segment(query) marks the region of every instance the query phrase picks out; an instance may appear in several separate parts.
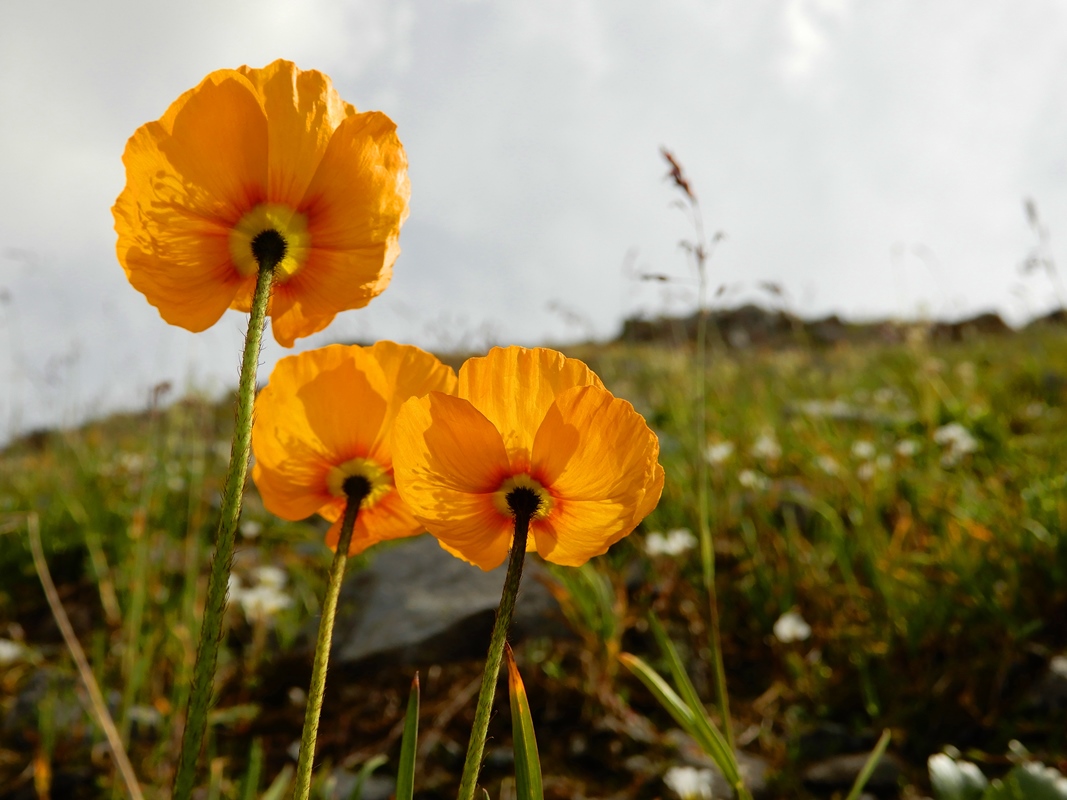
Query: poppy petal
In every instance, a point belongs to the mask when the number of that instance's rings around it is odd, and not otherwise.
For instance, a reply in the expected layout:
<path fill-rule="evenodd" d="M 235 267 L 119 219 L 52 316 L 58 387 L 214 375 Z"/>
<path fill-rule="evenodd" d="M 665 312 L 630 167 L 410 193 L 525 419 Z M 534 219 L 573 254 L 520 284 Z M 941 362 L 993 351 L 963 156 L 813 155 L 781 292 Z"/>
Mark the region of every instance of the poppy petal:
<path fill-rule="evenodd" d="M 236 71 L 224 70 L 210 74 L 200 85 L 176 100 L 161 120 L 142 126 L 128 142 L 123 158 L 128 183 L 114 206 L 118 258 L 131 282 L 158 309 L 165 320 L 196 332 L 216 323 L 246 280 L 236 271 L 228 251 L 228 233 L 244 211 L 259 201 L 265 191 L 267 158 L 267 125 L 263 110 L 247 80 Z"/>
<path fill-rule="evenodd" d="M 599 378 L 580 360 L 567 358 L 557 351 L 544 348 L 529 349 L 513 346 L 506 348 L 493 348 L 485 357 L 468 359 L 461 367 L 458 378 L 458 395 L 467 399 L 493 423 L 503 437 L 512 466 L 519 471 L 524 471 L 529 463 L 535 433 L 556 396 L 562 391 L 577 386 L 604 386 Z"/>
<path fill-rule="evenodd" d="M 355 108 L 341 99 L 328 76 L 315 70 L 301 71 L 291 62 L 279 59 L 259 70 L 244 66 L 237 70 L 252 84 L 263 103 L 268 120 L 268 167 L 267 202 L 284 203 L 296 209 L 303 197 L 309 183 L 324 155 L 334 131 L 349 116 L 356 114 Z"/>
<path fill-rule="evenodd" d="M 398 490 L 416 518 L 451 551 L 486 570 L 494 568 L 506 558 L 513 533 L 513 521 L 495 508 L 491 496 L 509 473 L 509 463 L 500 434 L 488 419 L 466 400 L 432 391 L 425 398 L 413 398 L 402 406 L 395 421 L 392 446 L 394 475 Z"/>
<path fill-rule="evenodd" d="M 548 488 L 556 502 L 548 518 L 534 526 L 538 552 L 550 562 L 576 566 L 606 551 L 609 546 L 630 533 L 658 502 L 663 483 L 663 472 L 658 463 L 658 440 L 631 404 L 596 386 L 575 387 L 561 393 L 550 407 L 534 438 L 532 476 Z"/>

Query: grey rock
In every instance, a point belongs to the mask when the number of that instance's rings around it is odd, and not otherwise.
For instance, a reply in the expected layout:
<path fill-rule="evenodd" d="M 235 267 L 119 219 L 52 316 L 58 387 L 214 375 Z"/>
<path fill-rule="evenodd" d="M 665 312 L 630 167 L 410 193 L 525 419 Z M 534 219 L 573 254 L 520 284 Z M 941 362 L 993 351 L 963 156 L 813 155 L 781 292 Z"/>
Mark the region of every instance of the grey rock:
<path fill-rule="evenodd" d="M 348 800 L 352 797 L 359 779 L 358 775 L 354 774 L 343 769 L 335 769 L 331 775 L 325 788 L 325 795 L 328 800 Z M 358 796 L 362 800 L 387 800 L 394 795 L 396 788 L 396 780 L 384 774 L 373 773 L 365 778 Z"/>
<path fill-rule="evenodd" d="M 339 603 L 332 653 L 335 663 L 353 665 L 381 657 L 400 664 L 413 665 L 479 658 L 485 655 L 506 572 L 506 563 L 487 573 L 450 555 L 430 536 L 419 536 L 399 543 L 374 555 L 368 569 L 346 576 Z M 561 610 L 545 583 L 553 581 L 547 570 L 532 557 L 527 555 L 510 636 L 512 642 L 526 637 L 570 635 Z"/>
<path fill-rule="evenodd" d="M 863 752 L 836 756 L 819 761 L 806 768 L 803 774 L 804 782 L 812 786 L 828 788 L 846 788 L 852 785 L 866 763 L 870 753 Z M 865 787 L 874 790 L 891 788 L 896 785 L 903 771 L 903 764 L 893 755 L 887 753 L 880 759 Z"/>

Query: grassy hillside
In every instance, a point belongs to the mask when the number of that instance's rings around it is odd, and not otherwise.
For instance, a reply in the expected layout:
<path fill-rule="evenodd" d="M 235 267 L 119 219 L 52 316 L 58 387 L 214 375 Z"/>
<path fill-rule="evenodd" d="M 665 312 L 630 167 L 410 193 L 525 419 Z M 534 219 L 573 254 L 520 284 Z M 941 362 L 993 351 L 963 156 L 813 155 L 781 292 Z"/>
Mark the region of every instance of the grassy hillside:
<path fill-rule="evenodd" d="M 904 343 L 712 350 L 707 376 L 710 439 L 696 441 L 697 370 L 688 347 L 618 343 L 569 348 L 568 353 L 586 360 L 614 393 L 631 401 L 658 433 L 667 480 L 661 504 L 648 520 L 591 569 L 618 590 L 609 612 L 619 646 L 654 658 L 643 615 L 652 607 L 666 620 L 710 706 L 710 665 L 698 551 L 656 554 L 652 533 L 695 528 L 697 460 L 708 459 L 724 655 L 738 738 L 744 748 L 770 759 L 781 796 L 803 796 L 798 777 L 806 761 L 890 727 L 896 751 L 915 767 L 908 779 L 921 782 L 925 756 L 949 743 L 1000 756 L 1013 737 L 1052 762 L 1067 752 L 1062 714 L 1035 701 L 1033 691 L 1052 656 L 1067 649 L 1067 328 L 1045 324 L 1014 334 L 935 342 L 917 329 Z M 172 768 L 197 633 L 222 473 L 227 459 L 231 407 L 188 398 L 160 408 L 25 438 L 0 454 L 0 639 L 8 641 L 0 656 L 0 786 L 31 796 L 34 777 L 47 776 L 58 796 L 96 796 L 112 779 L 98 758 L 100 736 L 79 703 L 75 673 L 41 593 L 25 537 L 27 514 L 36 514 L 54 578 L 122 732 L 132 736 L 133 760 L 146 787 L 167 786 Z M 223 653 L 212 746 L 219 796 L 244 797 L 252 739 L 262 744 L 264 788 L 286 760 L 286 747 L 299 736 L 300 714 L 276 709 L 285 702 L 270 694 L 271 672 L 317 609 L 328 558 L 317 522 L 286 523 L 266 513 L 250 485 L 236 572 L 249 584 L 263 565 L 285 569 L 290 605 L 271 613 L 234 607 Z M 583 643 L 533 644 L 524 668 L 547 695 L 594 691 L 580 711 L 586 720 L 618 716 L 617 694 L 662 728 L 666 722 L 637 683 L 617 673 L 601 636 L 582 629 Z M 395 757 L 395 739 L 380 733 L 399 717 L 394 698 L 411 676 L 365 676 L 364 711 L 384 721 L 361 742 L 329 734 L 347 710 L 327 708 L 322 752 L 335 763 L 381 750 Z M 546 775 L 559 774 L 562 797 L 584 780 L 582 770 L 546 743 Z M 625 752 L 658 751 L 660 744 L 626 741 Z M 469 681 L 462 667 L 448 667 L 441 680 Z M 817 744 L 828 730 L 841 741 L 827 749 Z M 650 784 L 632 796 L 655 796 Z M 624 727 L 612 736 L 633 740 Z"/>

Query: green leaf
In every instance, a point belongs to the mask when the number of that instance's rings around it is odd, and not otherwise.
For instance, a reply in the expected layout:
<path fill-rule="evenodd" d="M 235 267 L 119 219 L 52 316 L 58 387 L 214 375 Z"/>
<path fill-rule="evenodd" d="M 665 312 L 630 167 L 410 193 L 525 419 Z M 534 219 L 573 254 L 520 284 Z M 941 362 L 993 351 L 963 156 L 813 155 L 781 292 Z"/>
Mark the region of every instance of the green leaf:
<path fill-rule="evenodd" d="M 414 789 L 414 777 L 418 728 L 420 693 L 419 679 L 417 672 L 413 680 L 408 703 L 402 739 L 397 779 L 396 800 L 412 800 Z"/>
<path fill-rule="evenodd" d="M 942 752 L 928 758 L 928 769 L 933 790 L 937 800 L 980 800 L 989 785 L 987 780 L 974 763 L 963 761 L 957 761 Z"/>
<path fill-rule="evenodd" d="M 697 733 L 690 734 L 699 741 L 707 754 L 713 759 L 729 782 L 741 794 L 742 782 L 740 776 L 740 770 L 734 754 L 726 738 L 711 721 L 685 669 L 677 650 L 654 614 L 649 614 L 650 626 L 665 658 L 675 685 L 692 714 Z"/>
<path fill-rule="evenodd" d="M 509 679 L 509 690 L 513 727 L 513 741 L 515 760 L 516 784 L 517 800 L 543 800 L 542 778 L 535 734 L 528 700 L 523 683 L 510 646 L 505 643 L 505 656 L 507 663 Z"/>
<path fill-rule="evenodd" d="M 263 795 L 260 800 L 281 800 L 287 792 L 294 773 L 294 768 L 290 765 L 286 765 L 279 773 Z"/>
<path fill-rule="evenodd" d="M 872 775 L 885 752 L 891 739 L 891 733 L 889 729 L 885 729 L 882 734 L 860 772 L 851 790 L 845 800 L 858 800 L 863 789 Z"/>
<path fill-rule="evenodd" d="M 624 653 L 619 656 L 620 661 L 643 682 L 664 708 L 687 733 L 697 741 L 705 752 L 711 757 L 730 784 L 736 787 L 742 784 L 735 758 L 721 735 L 703 712 L 703 708 L 698 712 L 694 712 L 664 680 L 648 664 L 638 657 L 628 653 Z"/>
<path fill-rule="evenodd" d="M 367 780 L 373 772 L 388 762 L 388 758 L 385 755 L 379 754 L 365 761 L 357 775 L 353 788 L 349 795 L 348 800 L 361 800 L 365 784 Z"/>

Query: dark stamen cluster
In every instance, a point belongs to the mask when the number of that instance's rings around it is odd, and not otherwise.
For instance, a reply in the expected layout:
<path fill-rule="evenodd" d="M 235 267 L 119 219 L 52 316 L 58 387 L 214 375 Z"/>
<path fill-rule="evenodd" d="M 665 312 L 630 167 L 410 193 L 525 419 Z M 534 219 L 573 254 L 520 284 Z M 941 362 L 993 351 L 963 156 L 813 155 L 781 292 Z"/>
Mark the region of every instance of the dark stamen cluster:
<path fill-rule="evenodd" d="M 531 517 L 537 512 L 541 504 L 541 499 L 537 493 L 531 489 L 526 487 L 514 487 L 506 496 L 507 505 L 512 512 L 516 517 L 522 516 Z"/>
<path fill-rule="evenodd" d="M 371 485 L 369 480 L 365 477 L 361 475 L 350 475 L 342 482 L 342 489 L 350 501 L 360 502 L 371 492 Z"/>
<path fill-rule="evenodd" d="M 260 232 L 251 240 L 251 251 L 261 269 L 265 264 L 269 264 L 273 267 L 278 265 L 284 258 L 287 251 L 287 244 L 283 236 L 276 230 L 272 228 Z"/>

